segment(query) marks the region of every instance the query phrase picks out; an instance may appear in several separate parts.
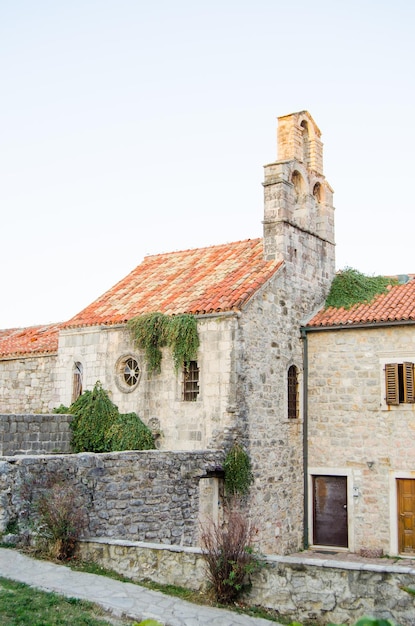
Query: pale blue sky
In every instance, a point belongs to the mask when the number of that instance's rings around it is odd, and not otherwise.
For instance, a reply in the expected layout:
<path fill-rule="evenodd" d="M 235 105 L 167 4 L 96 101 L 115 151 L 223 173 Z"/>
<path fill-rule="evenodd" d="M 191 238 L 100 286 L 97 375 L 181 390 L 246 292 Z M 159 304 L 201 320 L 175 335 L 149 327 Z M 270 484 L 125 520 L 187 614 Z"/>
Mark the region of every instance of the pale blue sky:
<path fill-rule="evenodd" d="M 138 265 L 145 255 L 261 236 L 263 211 L 263 165 L 276 159 L 276 116 L 307 109 L 322 131 L 325 176 L 335 190 L 337 268 L 349 266 L 370 274 L 414 273 L 413 232 L 415 228 L 413 178 L 415 139 L 414 111 L 415 3 L 411 0 L 312 1 L 282 2 L 278 0 L 212 0 L 208 3 L 186 0 L 49 0 L 0 2 L 1 97 L 0 102 L 0 198 L 2 217 L 0 328 L 68 320 Z"/>

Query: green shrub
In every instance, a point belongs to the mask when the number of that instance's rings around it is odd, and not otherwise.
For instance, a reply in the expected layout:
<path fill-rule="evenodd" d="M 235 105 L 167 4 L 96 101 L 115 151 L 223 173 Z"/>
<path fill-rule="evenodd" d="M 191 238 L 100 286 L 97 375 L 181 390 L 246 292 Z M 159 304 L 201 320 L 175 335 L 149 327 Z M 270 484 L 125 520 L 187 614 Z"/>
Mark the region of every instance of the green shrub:
<path fill-rule="evenodd" d="M 66 406 L 62 404 L 52 410 L 53 413 L 56 414 L 69 414 L 69 407 Z"/>
<path fill-rule="evenodd" d="M 107 440 L 106 434 L 118 415 L 118 408 L 112 402 L 109 397 L 107 392 L 103 389 L 101 384 L 98 380 L 92 391 L 87 390 L 69 407 L 69 413 L 75 416 L 71 423 L 72 435 L 72 447 L 75 452 L 103 452 L 110 451 Z"/>
<path fill-rule="evenodd" d="M 133 450 L 154 449 L 154 438 L 151 432 L 138 417 L 135 413 L 120 414 L 117 407 L 111 400 L 108 394 L 102 387 L 99 380 L 92 391 L 85 391 L 69 408 L 68 412 L 74 416 L 70 426 L 72 431 L 71 445 L 74 452 L 106 452 L 135 449 Z"/>
<path fill-rule="evenodd" d="M 247 494 L 253 478 L 250 459 L 247 453 L 239 443 L 234 443 L 232 447 L 226 455 L 223 467 L 224 471 L 225 492 L 227 496 L 239 496 Z"/>
<path fill-rule="evenodd" d="M 146 450 L 155 448 L 154 442 L 154 438 L 150 430 L 138 417 L 135 413 L 130 413 L 126 414 L 119 414 L 106 433 L 106 438 L 108 447 L 111 451 L 132 450 Z"/>

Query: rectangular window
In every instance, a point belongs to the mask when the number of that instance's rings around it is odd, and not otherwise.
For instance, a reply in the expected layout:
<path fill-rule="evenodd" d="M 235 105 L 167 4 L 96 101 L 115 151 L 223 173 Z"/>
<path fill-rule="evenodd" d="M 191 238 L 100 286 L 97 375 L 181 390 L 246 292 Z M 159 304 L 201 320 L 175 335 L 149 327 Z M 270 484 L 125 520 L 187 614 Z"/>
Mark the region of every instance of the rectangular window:
<path fill-rule="evenodd" d="M 405 403 L 415 403 L 414 364 L 410 362 L 404 362 L 402 363 L 385 364 L 385 378 L 386 400 L 387 405 L 397 405 Z"/>
<path fill-rule="evenodd" d="M 191 361 L 184 364 L 183 375 L 183 401 L 196 401 L 197 397 L 199 393 L 199 369 L 198 365 L 196 361 Z"/>
<path fill-rule="evenodd" d="M 294 419 L 298 418 L 299 407 L 298 388 L 298 375 L 297 368 L 293 365 L 288 369 L 287 380 L 288 408 L 288 419 Z"/>

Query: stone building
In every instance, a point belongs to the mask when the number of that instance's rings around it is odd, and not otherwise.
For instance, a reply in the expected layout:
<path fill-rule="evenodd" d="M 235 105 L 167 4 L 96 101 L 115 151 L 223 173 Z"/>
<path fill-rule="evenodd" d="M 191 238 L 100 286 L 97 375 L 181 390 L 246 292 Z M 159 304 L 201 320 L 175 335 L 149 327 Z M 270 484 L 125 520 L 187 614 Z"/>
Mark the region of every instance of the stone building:
<path fill-rule="evenodd" d="M 318 313 L 304 328 L 307 356 L 304 367 L 307 372 L 308 411 L 304 417 L 308 432 L 307 467 L 309 544 L 372 554 L 415 554 L 415 397 L 414 378 L 415 356 L 415 280 L 405 277 L 408 282 L 391 287 L 386 294 L 380 295 L 369 304 L 357 304 L 348 310 L 329 308 Z"/>
<path fill-rule="evenodd" d="M 159 436 L 158 444 L 162 450 L 225 449 L 235 438 L 241 441 L 251 456 L 255 480 L 251 490 L 251 511 L 258 516 L 262 549 L 269 552 L 286 553 L 301 547 L 303 536 L 303 429 L 302 408 L 303 354 L 300 323 L 324 302 L 335 272 L 333 193 L 323 174 L 323 152 L 319 128 L 306 110 L 278 118 L 278 160 L 265 166 L 263 238 L 148 257 L 119 283 L 66 323 L 39 328 L 4 331 L 0 334 L 0 412 L 47 412 L 62 403 L 67 406 L 84 389 L 90 389 L 99 380 L 122 412 L 136 412 Z M 169 351 L 164 349 L 160 374 L 148 373 L 143 353 L 135 346 L 126 322 L 133 317 L 157 311 L 171 315 L 186 313 L 196 315 L 200 344 L 196 360 L 176 371 Z"/>

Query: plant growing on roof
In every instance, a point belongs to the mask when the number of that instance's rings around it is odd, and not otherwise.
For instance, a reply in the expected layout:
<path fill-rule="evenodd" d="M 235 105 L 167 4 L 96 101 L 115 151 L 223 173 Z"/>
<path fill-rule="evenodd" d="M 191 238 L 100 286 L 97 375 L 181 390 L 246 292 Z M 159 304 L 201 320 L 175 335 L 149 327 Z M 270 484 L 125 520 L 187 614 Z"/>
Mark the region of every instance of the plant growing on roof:
<path fill-rule="evenodd" d="M 195 359 L 199 345 L 199 339 L 196 319 L 193 315 L 187 314 L 169 316 L 158 312 L 133 317 L 127 324 L 133 337 L 135 345 L 144 351 L 147 365 L 150 374 L 154 372 L 159 373 L 161 368 L 162 353 L 161 348 L 167 345 L 171 350 L 176 371 L 183 364 Z"/>
<path fill-rule="evenodd" d="M 398 284 L 398 281 L 389 277 L 381 276 L 367 276 L 351 268 L 347 268 L 337 273 L 331 285 L 330 291 L 325 303 L 326 308 L 330 307 L 350 309 L 355 304 L 371 302 L 376 296 L 387 292 L 388 286 Z"/>

